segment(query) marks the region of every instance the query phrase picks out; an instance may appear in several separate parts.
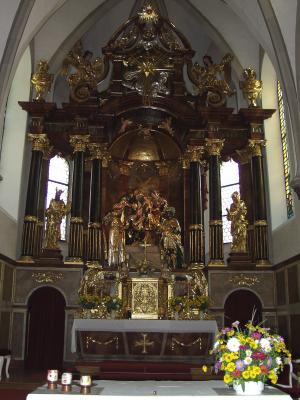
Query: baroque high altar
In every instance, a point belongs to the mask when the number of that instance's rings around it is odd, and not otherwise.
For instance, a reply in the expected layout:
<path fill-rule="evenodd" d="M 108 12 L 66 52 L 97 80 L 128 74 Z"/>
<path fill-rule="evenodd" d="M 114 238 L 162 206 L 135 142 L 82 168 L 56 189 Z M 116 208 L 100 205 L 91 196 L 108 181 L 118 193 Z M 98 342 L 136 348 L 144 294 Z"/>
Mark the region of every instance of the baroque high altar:
<path fill-rule="evenodd" d="M 85 269 L 79 290 L 80 295 L 117 296 L 122 299 L 122 317 L 166 319 L 174 317 L 168 306 L 170 298 L 185 296 L 189 298 L 208 295 L 207 269 L 227 267 L 223 252 L 223 244 L 220 163 L 231 158 L 239 163 L 241 197 L 244 201 L 248 225 L 237 223 L 233 237 L 243 228 L 244 242 L 233 247 L 228 266 L 268 267 L 268 233 L 262 154 L 264 143 L 263 123 L 274 111 L 258 108 L 256 101 L 263 87 L 252 69 L 246 69 L 240 86 L 250 106 L 233 114 L 233 109 L 226 106 L 227 98 L 233 94 L 230 77 L 231 55 L 225 55 L 219 64 L 214 64 L 209 56 L 203 56 L 203 66 L 193 62 L 194 51 L 185 37 L 148 2 L 137 15 L 122 25 L 102 50 L 102 57 L 95 58 L 79 41 L 67 55 L 62 66 L 62 72 L 69 86 L 70 100 L 59 108 L 55 104 L 44 99 L 52 84 L 53 78 L 45 61 L 40 62 L 32 79 L 36 92 L 36 100 L 19 104 L 30 115 L 30 132 L 28 136 L 32 143 L 32 153 L 23 233 L 21 262 L 47 266 L 80 265 Z M 68 205 L 61 201 L 59 192 L 45 211 L 45 191 L 49 159 L 57 154 L 73 160 L 72 193 Z M 60 218 L 67 213 L 69 222 L 68 255 L 63 263 L 58 243 Z M 206 209 L 209 216 L 209 231 L 204 233 L 204 213 Z M 189 79 L 195 90 L 194 94 L 189 93 L 185 81 Z M 185 313 L 184 318 L 193 318 L 193 309 Z M 205 249 L 205 233 L 209 238 L 209 249 Z M 106 317 L 104 312 L 97 317 Z"/>

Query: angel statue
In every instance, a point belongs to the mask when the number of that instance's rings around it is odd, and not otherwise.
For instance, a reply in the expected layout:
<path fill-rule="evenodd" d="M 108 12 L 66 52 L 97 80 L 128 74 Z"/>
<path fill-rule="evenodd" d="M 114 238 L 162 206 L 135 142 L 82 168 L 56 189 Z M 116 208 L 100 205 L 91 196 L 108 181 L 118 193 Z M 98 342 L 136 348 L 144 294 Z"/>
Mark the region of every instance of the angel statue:
<path fill-rule="evenodd" d="M 106 215 L 104 219 L 104 224 L 109 225 L 108 254 L 108 263 L 110 267 L 117 267 L 124 263 L 126 258 L 125 255 L 125 234 L 124 225 L 121 219 L 119 212 L 115 210 Z"/>
<path fill-rule="evenodd" d="M 88 50 L 84 51 L 82 45 L 81 41 L 78 41 L 64 60 L 61 71 L 62 75 L 67 76 L 69 84 L 72 89 L 71 95 L 79 102 L 87 100 L 92 90 L 96 89 L 97 85 L 101 82 L 104 76 L 105 72 L 104 60 L 98 57 L 93 60 L 93 53 Z"/>
<path fill-rule="evenodd" d="M 231 196 L 233 202 L 230 207 L 230 209 L 227 208 L 227 218 L 231 223 L 231 229 L 232 241 L 231 250 L 234 252 L 246 252 L 247 250 L 246 245 L 247 247 L 247 231 L 248 221 L 246 220 L 247 210 L 246 206 L 243 200 L 241 200 L 239 192 L 234 192 Z"/>
<path fill-rule="evenodd" d="M 44 248 L 51 249 L 59 249 L 58 242 L 60 239 L 60 227 L 63 217 L 70 212 L 71 208 L 71 204 L 69 201 L 66 206 L 63 200 L 59 199 L 63 191 L 56 189 L 55 198 L 51 200 L 49 206 L 46 211 L 46 222 L 45 241 Z"/>

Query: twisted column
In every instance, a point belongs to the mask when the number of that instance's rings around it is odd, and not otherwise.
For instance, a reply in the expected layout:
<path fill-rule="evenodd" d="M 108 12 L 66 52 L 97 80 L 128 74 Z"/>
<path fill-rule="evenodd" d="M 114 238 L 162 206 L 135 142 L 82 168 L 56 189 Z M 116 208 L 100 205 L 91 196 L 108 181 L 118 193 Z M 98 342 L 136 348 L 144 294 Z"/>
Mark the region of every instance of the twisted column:
<path fill-rule="evenodd" d="M 263 171 L 262 146 L 265 146 L 265 140 L 261 139 L 249 139 L 248 146 L 251 152 L 252 157 L 251 160 L 251 173 L 253 193 L 253 203 L 254 225 L 254 245 L 255 261 L 257 266 L 269 266 L 268 235 L 267 213 L 266 209 L 265 186 Z"/>
<path fill-rule="evenodd" d="M 102 259 L 101 236 L 102 236 L 101 221 L 101 207 L 102 189 L 101 191 L 102 183 L 102 164 L 107 155 L 107 144 L 92 143 L 88 145 L 90 151 L 92 163 L 91 171 L 90 186 L 89 218 L 88 229 L 87 259 L 89 263 L 100 264 Z"/>
<path fill-rule="evenodd" d="M 224 144 L 224 139 L 206 139 L 206 148 L 209 155 L 209 219 L 209 237 L 210 257 L 209 266 L 224 266 L 223 239 L 222 207 L 221 190 L 220 167 L 220 154 Z"/>
<path fill-rule="evenodd" d="M 70 142 L 74 150 L 74 164 L 73 175 L 72 198 L 69 242 L 68 261 L 74 263 L 83 263 L 83 204 L 84 182 L 84 155 L 89 138 L 89 135 L 78 134 L 70 136 Z"/>
<path fill-rule="evenodd" d="M 189 265 L 190 269 L 203 269 L 205 260 L 204 241 L 203 213 L 201 183 L 201 168 L 203 163 L 202 158 L 204 151 L 204 146 L 194 146 L 188 145 L 185 155 L 185 168 L 189 168 L 189 200 L 190 204 L 189 221 Z"/>
<path fill-rule="evenodd" d="M 46 134 L 42 133 L 29 133 L 28 138 L 32 143 L 32 155 L 31 160 L 27 193 L 23 232 L 22 239 L 21 262 L 33 262 L 33 257 L 37 255 L 39 244 L 38 234 L 39 230 L 38 228 L 39 224 L 38 214 L 39 198 L 41 182 L 41 176 L 44 153 L 49 149 L 49 140 Z"/>

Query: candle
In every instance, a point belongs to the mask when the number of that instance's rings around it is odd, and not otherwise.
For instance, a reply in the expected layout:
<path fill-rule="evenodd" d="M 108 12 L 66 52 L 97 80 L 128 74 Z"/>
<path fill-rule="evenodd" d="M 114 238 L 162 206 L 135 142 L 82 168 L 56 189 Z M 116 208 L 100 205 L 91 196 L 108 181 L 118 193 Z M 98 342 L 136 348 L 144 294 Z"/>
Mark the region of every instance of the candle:
<path fill-rule="evenodd" d="M 57 382 L 58 380 L 58 370 L 48 370 L 47 375 L 47 381 L 50 382 Z"/>
<path fill-rule="evenodd" d="M 80 386 L 91 386 L 91 376 L 89 375 L 83 375 L 82 377 L 81 375 L 80 382 Z"/>
<path fill-rule="evenodd" d="M 71 385 L 72 383 L 72 373 L 66 372 L 64 372 L 61 377 L 61 384 L 64 385 Z"/>

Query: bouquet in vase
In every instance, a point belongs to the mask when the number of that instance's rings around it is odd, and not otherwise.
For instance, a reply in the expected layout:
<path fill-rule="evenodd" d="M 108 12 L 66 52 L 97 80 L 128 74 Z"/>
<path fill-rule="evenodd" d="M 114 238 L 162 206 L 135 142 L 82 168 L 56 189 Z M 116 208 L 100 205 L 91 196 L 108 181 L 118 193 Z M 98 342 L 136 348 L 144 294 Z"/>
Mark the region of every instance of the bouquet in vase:
<path fill-rule="evenodd" d="M 284 340 L 280 335 L 270 333 L 268 328 L 263 328 L 258 325 L 255 326 L 250 322 L 246 324 L 244 329 L 240 329 L 238 320 L 231 325 L 221 330 L 218 334 L 213 348 L 210 353 L 216 356 L 215 372 L 224 371 L 224 382 L 227 384 L 241 385 L 244 391 L 246 382 L 254 381 L 255 382 L 265 382 L 269 380 L 274 384 L 277 382 L 278 376 L 283 369 L 283 364 L 289 362 L 291 357 L 290 353 L 286 348 Z"/>
<path fill-rule="evenodd" d="M 84 294 L 79 296 L 79 303 L 83 309 L 92 309 L 97 307 L 101 302 L 101 300 L 99 296 L 90 294 Z"/>
<path fill-rule="evenodd" d="M 117 312 L 117 311 L 121 310 L 122 306 L 122 301 L 120 298 L 116 297 L 107 296 L 104 298 L 104 302 L 106 306 L 108 312 L 110 313 L 113 311 Z"/>

